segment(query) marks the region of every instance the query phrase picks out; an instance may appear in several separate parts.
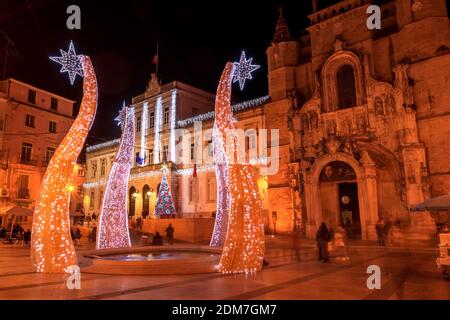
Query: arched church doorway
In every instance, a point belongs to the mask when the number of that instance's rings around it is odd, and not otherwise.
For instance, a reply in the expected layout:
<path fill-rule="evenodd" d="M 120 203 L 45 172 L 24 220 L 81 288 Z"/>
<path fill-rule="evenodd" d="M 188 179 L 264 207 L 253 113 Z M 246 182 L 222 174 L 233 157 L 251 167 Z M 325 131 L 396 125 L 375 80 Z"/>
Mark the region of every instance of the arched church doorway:
<path fill-rule="evenodd" d="M 323 221 L 334 230 L 339 226 L 344 227 L 349 238 L 356 239 L 361 239 L 361 221 L 359 204 L 358 187 L 356 173 L 350 165 L 342 161 L 333 161 L 326 165 L 320 174 L 319 185 Z"/>

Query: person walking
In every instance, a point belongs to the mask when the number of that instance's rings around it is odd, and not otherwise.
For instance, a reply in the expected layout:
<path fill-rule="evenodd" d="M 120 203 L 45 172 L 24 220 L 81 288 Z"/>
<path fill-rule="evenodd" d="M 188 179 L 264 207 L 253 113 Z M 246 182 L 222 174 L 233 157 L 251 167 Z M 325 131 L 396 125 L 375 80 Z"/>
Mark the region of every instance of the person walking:
<path fill-rule="evenodd" d="M 31 232 L 28 228 L 27 230 L 24 234 L 24 242 L 25 246 L 29 247 L 31 240 Z"/>
<path fill-rule="evenodd" d="M 324 263 L 330 262 L 329 261 L 328 243 L 331 239 L 331 235 L 325 223 L 323 222 L 322 222 L 318 230 L 316 235 L 316 239 L 319 251 L 319 261 L 321 261 Z"/>
<path fill-rule="evenodd" d="M 385 220 L 384 225 L 384 231 L 383 229 L 384 241 L 385 245 L 389 245 L 391 242 L 391 231 L 392 223 L 389 217 Z"/>
<path fill-rule="evenodd" d="M 385 227 L 383 218 L 380 218 L 377 222 L 375 227 L 378 239 L 378 242 L 379 246 L 385 246 L 385 231 L 384 229 Z"/>
<path fill-rule="evenodd" d="M 169 245 L 173 245 L 174 233 L 174 227 L 173 229 L 172 224 L 168 224 L 170 225 L 166 228 L 165 233 L 166 231 L 167 242 Z"/>

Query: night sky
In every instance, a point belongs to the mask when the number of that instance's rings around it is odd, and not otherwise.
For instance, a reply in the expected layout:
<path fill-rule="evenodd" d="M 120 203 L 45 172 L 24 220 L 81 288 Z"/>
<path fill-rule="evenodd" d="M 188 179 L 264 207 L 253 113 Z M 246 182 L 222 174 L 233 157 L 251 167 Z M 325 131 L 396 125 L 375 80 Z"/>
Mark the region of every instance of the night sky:
<path fill-rule="evenodd" d="M 22 59 L 10 59 L 6 75 L 78 101 L 82 95 L 82 81 L 78 77 L 75 86 L 71 87 L 66 74 L 59 74 L 60 66 L 47 58 L 51 55 L 59 55 L 59 48 L 67 49 L 69 41 L 73 39 L 77 51 L 91 57 L 97 74 L 100 94 L 97 116 L 88 140 L 90 144 L 96 143 L 119 136 L 119 128 L 111 124 L 124 100 L 129 103 L 133 96 L 143 93 L 152 73 L 155 69 L 151 62 L 156 52 L 156 44 L 159 40 L 160 54 L 159 74 L 163 84 L 175 80 L 181 81 L 214 93 L 221 73 L 226 62 L 237 60 L 244 48 L 248 56 L 254 57 L 254 63 L 261 64 L 262 68 L 254 73 L 255 79 L 247 84 L 245 91 L 241 94 L 237 86 L 234 90 L 236 100 L 247 100 L 267 94 L 267 72 L 265 51 L 273 36 L 280 6 L 284 7 L 284 13 L 293 35 L 299 36 L 308 23 L 307 15 L 312 12 L 310 0 L 251 1 L 220 1 L 216 0 L 204 1 L 144 1 L 134 0 L 110 1 L 88 0 L 84 1 L 38 0 L 0 0 L 0 27 L 14 43 Z M 81 7 L 81 30 L 67 30 L 66 25 L 66 7 L 75 3 Z M 339 1 L 319 0 L 320 8 Z M 0 48 L 4 46 L 3 38 L 0 42 Z M 0 56 L 2 69 L 4 59 Z"/>

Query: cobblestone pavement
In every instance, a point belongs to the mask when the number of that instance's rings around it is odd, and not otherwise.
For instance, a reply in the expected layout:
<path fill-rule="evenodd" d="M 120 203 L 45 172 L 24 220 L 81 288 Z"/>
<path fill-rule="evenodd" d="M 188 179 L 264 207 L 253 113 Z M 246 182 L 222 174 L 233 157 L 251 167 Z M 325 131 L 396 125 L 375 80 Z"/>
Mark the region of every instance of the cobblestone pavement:
<path fill-rule="evenodd" d="M 29 248 L 10 245 L 0 245 L 0 299 L 184 299 L 352 299 L 450 299 L 450 283 L 444 281 L 435 264 L 437 253 L 435 249 L 404 249 L 379 248 L 370 243 L 360 243 L 348 246 L 349 261 L 339 261 L 334 259 L 326 265 L 316 260 L 316 249 L 313 243 L 304 241 L 296 252 L 289 238 L 268 238 L 265 258 L 270 262 L 262 272 L 252 275 L 229 275 L 215 274 L 156 276 L 125 276 L 81 273 L 81 290 L 68 290 L 66 284 L 67 275 L 54 275 L 33 273 L 30 263 Z M 378 265 L 381 269 L 381 290 L 368 290 L 366 283 L 368 276 L 366 272 L 369 265 Z M 78 250 L 91 248 L 92 244 L 84 242 Z"/>

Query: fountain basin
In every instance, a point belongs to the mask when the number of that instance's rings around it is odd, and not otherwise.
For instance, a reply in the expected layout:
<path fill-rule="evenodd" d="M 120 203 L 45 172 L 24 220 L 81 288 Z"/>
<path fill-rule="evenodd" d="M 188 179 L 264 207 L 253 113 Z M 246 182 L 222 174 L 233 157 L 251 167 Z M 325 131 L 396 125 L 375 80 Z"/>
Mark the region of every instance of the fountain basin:
<path fill-rule="evenodd" d="M 83 253 L 80 262 L 82 272 L 91 273 L 125 275 L 170 275 L 189 274 L 210 273 L 217 272 L 217 267 L 218 266 L 222 249 L 205 246 L 149 246 L 143 247 L 120 249 L 96 250 Z"/>

